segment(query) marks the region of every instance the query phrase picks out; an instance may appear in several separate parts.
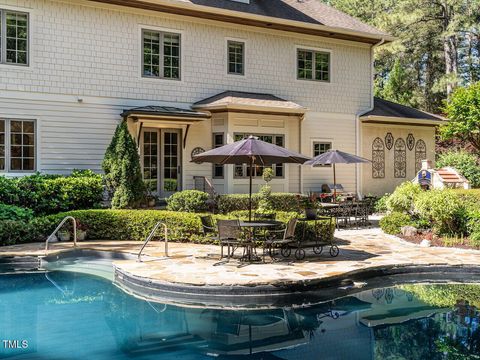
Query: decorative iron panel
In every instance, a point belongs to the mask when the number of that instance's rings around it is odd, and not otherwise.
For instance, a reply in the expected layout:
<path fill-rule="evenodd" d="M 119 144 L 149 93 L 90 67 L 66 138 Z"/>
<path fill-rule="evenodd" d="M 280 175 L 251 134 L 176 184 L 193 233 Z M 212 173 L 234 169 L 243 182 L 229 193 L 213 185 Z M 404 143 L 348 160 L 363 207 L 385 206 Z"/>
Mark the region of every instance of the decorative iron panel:
<path fill-rule="evenodd" d="M 415 168 L 416 172 L 420 171 L 422 166 L 422 160 L 425 160 L 427 156 L 426 147 L 426 143 L 421 139 L 419 139 L 416 144 L 415 149 Z"/>
<path fill-rule="evenodd" d="M 386 148 L 389 150 L 391 150 L 393 146 L 394 141 L 394 137 L 393 136 L 390 132 L 386 134 L 385 139 Z"/>
<path fill-rule="evenodd" d="M 397 178 L 406 178 L 406 145 L 405 140 L 401 139 L 403 138 L 399 138 L 395 141 L 394 150 L 394 177 Z"/>
<path fill-rule="evenodd" d="M 415 139 L 413 135 L 414 134 L 409 133 L 407 137 L 407 146 L 410 151 L 412 151 L 415 146 Z"/>
<path fill-rule="evenodd" d="M 372 142 L 372 178 L 385 178 L 385 148 L 383 140 L 378 137 Z"/>

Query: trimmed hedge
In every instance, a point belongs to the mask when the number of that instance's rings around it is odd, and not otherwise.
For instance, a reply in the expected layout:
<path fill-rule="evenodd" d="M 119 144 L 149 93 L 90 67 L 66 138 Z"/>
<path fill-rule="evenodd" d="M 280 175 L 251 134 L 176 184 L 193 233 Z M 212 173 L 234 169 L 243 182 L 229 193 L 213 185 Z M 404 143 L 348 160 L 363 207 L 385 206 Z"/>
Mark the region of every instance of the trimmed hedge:
<path fill-rule="evenodd" d="M 169 240 L 177 242 L 212 243 L 212 241 L 203 235 L 200 219 L 200 214 L 186 213 L 158 210 L 106 210 L 96 209 L 94 210 L 79 210 L 37 218 L 29 223 L 15 222 L 0 222 L 0 245 L 4 245 L 23 242 L 42 241 L 46 239 L 65 216 L 74 216 L 87 230 L 87 238 L 97 240 L 144 240 L 156 223 L 160 221 L 166 223 L 169 229 Z M 316 222 L 325 238 L 333 238 L 335 227 L 335 221 L 326 220 Z M 306 231 L 307 239 L 313 235 L 315 221 L 305 223 L 300 222 L 297 229 L 297 236 L 301 236 L 303 232 L 303 226 L 307 226 Z M 278 212 L 277 217 L 279 221 L 286 222 L 298 214 L 294 213 Z M 247 212 L 238 212 L 226 215 L 215 215 L 217 219 L 237 217 L 246 218 Z M 15 227 L 14 236 L 7 236 Z M 71 227 L 70 222 L 67 226 Z"/>
<path fill-rule="evenodd" d="M 209 196 L 206 192 L 195 190 L 185 190 L 180 192 L 175 193 L 167 199 L 167 210 L 172 211 L 197 212 L 206 212 L 208 207 L 207 203 Z"/>
<path fill-rule="evenodd" d="M 219 195 L 216 200 L 219 213 L 229 213 L 233 211 L 249 210 L 249 194 L 226 194 L 224 195 Z M 298 211 L 300 207 L 300 199 L 306 196 L 302 195 L 289 193 L 272 193 L 269 195 L 271 203 L 273 207 L 272 211 L 294 212 Z M 253 208 L 257 209 L 261 198 L 260 194 L 257 193 L 252 195 L 252 204 Z"/>
<path fill-rule="evenodd" d="M 0 203 L 19 206 L 31 209 L 35 214 L 40 215 L 50 214 L 77 209 L 97 208 L 102 199 L 103 192 L 102 177 L 90 171 L 74 171 L 71 176 L 46 175 L 38 174 L 17 178 L 12 178 L 0 177 Z"/>
<path fill-rule="evenodd" d="M 10 220 L 15 221 L 21 221 L 28 222 L 33 219 L 34 215 L 32 210 L 12 205 L 8 205 L 0 203 L 0 221 Z"/>

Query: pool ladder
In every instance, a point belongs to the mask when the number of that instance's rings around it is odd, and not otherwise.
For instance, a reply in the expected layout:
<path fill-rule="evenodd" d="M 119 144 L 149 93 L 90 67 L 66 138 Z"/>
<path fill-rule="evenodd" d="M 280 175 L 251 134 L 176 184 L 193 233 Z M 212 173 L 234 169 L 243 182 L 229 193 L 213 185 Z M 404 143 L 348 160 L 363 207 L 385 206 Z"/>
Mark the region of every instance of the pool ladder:
<path fill-rule="evenodd" d="M 77 223 L 75 218 L 71 216 L 66 216 L 60 223 L 56 228 L 46 240 L 45 245 L 45 251 L 48 251 L 48 247 L 50 239 L 55 235 L 68 220 L 72 220 L 73 226 L 73 235 L 74 247 L 78 246 L 77 245 Z"/>
<path fill-rule="evenodd" d="M 162 222 L 158 222 L 148 236 L 138 254 L 138 258 L 137 260 L 138 262 L 142 262 L 141 256 L 143 251 L 149 242 L 155 235 L 160 226 L 162 226 L 164 230 L 164 234 L 165 252 L 165 257 L 169 257 L 168 252 L 168 229 L 166 224 Z"/>

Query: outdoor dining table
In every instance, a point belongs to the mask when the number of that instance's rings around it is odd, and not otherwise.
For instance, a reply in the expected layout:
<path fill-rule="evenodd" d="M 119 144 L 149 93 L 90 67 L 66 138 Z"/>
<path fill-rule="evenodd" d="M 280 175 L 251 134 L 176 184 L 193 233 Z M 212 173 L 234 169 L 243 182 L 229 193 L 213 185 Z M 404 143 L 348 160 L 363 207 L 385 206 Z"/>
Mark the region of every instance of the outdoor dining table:
<path fill-rule="evenodd" d="M 246 221 L 240 220 L 239 223 L 240 227 L 248 229 L 248 238 L 245 244 L 245 253 L 242 259 L 246 261 L 258 261 L 262 259 L 256 255 L 255 248 L 255 239 L 253 238 L 254 230 L 257 229 L 264 229 L 273 228 L 284 224 L 279 221 Z"/>

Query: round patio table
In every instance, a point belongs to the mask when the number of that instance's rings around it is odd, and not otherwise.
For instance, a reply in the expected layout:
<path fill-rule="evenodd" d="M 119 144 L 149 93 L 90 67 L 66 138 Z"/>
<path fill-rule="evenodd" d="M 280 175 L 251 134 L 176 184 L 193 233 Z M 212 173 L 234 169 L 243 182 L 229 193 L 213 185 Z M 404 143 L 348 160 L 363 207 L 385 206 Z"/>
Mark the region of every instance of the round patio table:
<path fill-rule="evenodd" d="M 266 229 L 275 227 L 284 224 L 279 221 L 245 221 L 241 220 L 239 223 L 240 227 L 249 229 L 248 234 L 248 239 L 245 245 L 245 253 L 242 259 L 246 261 L 259 261 L 262 259 L 256 255 L 255 246 L 255 242 L 253 238 L 253 234 L 255 229 Z"/>

